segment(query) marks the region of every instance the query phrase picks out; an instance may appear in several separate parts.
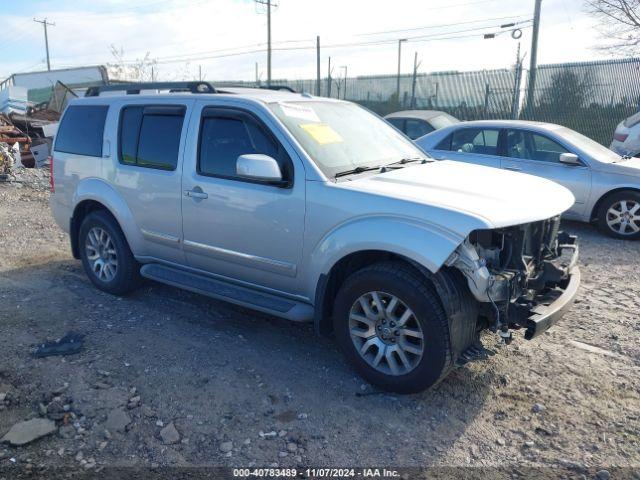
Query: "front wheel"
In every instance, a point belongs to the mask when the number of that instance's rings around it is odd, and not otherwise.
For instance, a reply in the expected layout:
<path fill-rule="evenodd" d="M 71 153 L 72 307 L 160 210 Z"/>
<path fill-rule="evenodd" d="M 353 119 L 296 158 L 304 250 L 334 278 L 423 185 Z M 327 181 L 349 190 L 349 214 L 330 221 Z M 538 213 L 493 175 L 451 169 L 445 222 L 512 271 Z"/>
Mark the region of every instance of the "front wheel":
<path fill-rule="evenodd" d="M 601 204 L 598 213 L 598 227 L 604 233 L 615 238 L 626 239 L 640 239 L 640 193 L 633 191 L 622 191 L 613 194 L 605 198 Z"/>
<path fill-rule="evenodd" d="M 444 377 L 451 367 L 451 355 L 447 317 L 438 296 L 431 286 L 422 276 L 400 262 L 384 262 L 359 270 L 347 279 L 336 296 L 334 307 L 334 329 L 339 345 L 359 374 L 371 383 L 385 390 L 401 393 L 415 393 L 432 386 Z"/>

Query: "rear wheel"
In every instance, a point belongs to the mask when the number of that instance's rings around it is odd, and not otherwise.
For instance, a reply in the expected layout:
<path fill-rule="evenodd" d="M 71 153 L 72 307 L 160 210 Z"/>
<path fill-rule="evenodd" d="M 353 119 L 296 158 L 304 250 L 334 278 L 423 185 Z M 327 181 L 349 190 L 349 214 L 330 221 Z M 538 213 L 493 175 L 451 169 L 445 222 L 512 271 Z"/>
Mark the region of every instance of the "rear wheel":
<path fill-rule="evenodd" d="M 334 329 L 340 347 L 359 373 L 371 383 L 383 389 L 400 393 L 414 393 L 432 386 L 445 376 L 451 366 L 451 356 L 447 318 L 438 296 L 428 282 L 419 274 L 401 262 L 384 262 L 365 268 L 349 276 L 336 296 L 334 308 Z"/>
<path fill-rule="evenodd" d="M 601 204 L 598 213 L 598 226 L 601 231 L 615 238 L 630 239 L 636 239 L 640 238 L 640 193 L 633 191 L 622 191 L 613 194 L 605 198 Z"/>
<path fill-rule="evenodd" d="M 80 255 L 86 274 L 95 286 L 101 290 L 116 295 L 123 295 L 136 289 L 140 284 L 139 264 L 135 259 L 119 226 L 110 214 L 104 211 L 95 211 L 86 216 L 79 229 L 79 247 Z"/>

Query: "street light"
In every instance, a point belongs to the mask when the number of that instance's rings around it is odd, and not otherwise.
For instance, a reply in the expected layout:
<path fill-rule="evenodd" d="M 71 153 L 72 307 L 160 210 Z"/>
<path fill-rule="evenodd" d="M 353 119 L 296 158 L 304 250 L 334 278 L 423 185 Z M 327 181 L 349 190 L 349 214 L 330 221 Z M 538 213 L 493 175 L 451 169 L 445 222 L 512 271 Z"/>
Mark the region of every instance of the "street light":
<path fill-rule="evenodd" d="M 396 91 L 398 102 L 400 101 L 400 85 L 401 63 L 401 47 L 402 43 L 407 41 L 406 37 L 403 39 L 399 39 L 398 42 L 398 62 L 397 83 L 397 91 Z"/>

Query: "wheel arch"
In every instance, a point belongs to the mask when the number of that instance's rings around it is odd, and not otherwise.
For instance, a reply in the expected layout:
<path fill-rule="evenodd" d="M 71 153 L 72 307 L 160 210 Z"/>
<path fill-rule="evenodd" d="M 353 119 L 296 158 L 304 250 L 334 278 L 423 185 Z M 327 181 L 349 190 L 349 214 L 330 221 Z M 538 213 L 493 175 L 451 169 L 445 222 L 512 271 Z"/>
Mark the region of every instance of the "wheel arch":
<path fill-rule="evenodd" d="M 74 209 L 70 221 L 70 236 L 73 258 L 79 258 L 78 236 L 80 227 L 85 217 L 93 211 L 102 210 L 112 216 L 122 232 L 132 252 L 136 254 L 135 246 L 141 244 L 142 239 L 131 212 L 125 201 L 114 188 L 103 181 L 95 178 L 84 179 L 78 186 L 74 198 Z"/>
<path fill-rule="evenodd" d="M 623 186 L 610 190 L 603 194 L 601 196 L 595 203 L 591 213 L 590 220 L 592 222 L 598 220 L 598 213 L 601 206 L 604 201 L 610 196 L 620 192 L 627 191 L 631 191 L 640 194 L 640 189 L 636 187 L 630 186 Z"/>
<path fill-rule="evenodd" d="M 96 200 L 86 199 L 77 204 L 74 209 L 70 222 L 70 231 L 69 231 L 72 253 L 74 258 L 78 259 L 80 258 L 79 245 L 79 240 L 78 238 L 80 227 L 84 219 L 91 213 L 97 211 L 104 211 L 106 212 L 117 221 L 117 220 L 111 211 L 103 204 Z"/>
<path fill-rule="evenodd" d="M 432 272 L 427 268 L 414 260 L 394 252 L 382 250 L 362 250 L 346 255 L 333 265 L 331 269 L 320 277 L 316 291 L 314 324 L 317 333 L 324 335 L 330 335 L 333 331 L 333 305 L 336 294 L 346 279 L 353 273 L 372 264 L 387 261 L 395 261 L 400 263 L 420 277 L 425 279 L 436 292 L 447 315 L 449 323 L 451 347 L 454 355 L 458 355 L 472 343 L 476 337 L 477 303 L 473 297 L 461 272 L 453 268 L 443 267 L 436 272 Z"/>

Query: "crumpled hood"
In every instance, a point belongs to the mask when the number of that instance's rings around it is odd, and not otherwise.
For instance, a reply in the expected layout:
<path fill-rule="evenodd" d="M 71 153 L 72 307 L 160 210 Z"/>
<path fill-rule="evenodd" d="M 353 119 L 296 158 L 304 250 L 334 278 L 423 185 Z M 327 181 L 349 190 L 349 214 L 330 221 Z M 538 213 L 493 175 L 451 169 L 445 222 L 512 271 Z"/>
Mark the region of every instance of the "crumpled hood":
<path fill-rule="evenodd" d="M 637 177 L 640 177 L 640 158 L 632 158 L 613 163 L 601 163 L 595 164 L 595 161 L 592 169 L 608 173 L 615 173 L 625 175 L 629 175 Z"/>
<path fill-rule="evenodd" d="M 446 160 L 419 165 L 411 165 L 384 173 L 343 182 L 342 187 L 396 198 L 453 211 L 465 213 L 478 219 L 485 223 L 487 228 L 499 228 L 542 220 L 561 214 L 573 205 L 575 198 L 569 190 L 559 184 L 539 177 L 482 166 Z M 447 219 L 437 219 L 445 223 Z"/>

